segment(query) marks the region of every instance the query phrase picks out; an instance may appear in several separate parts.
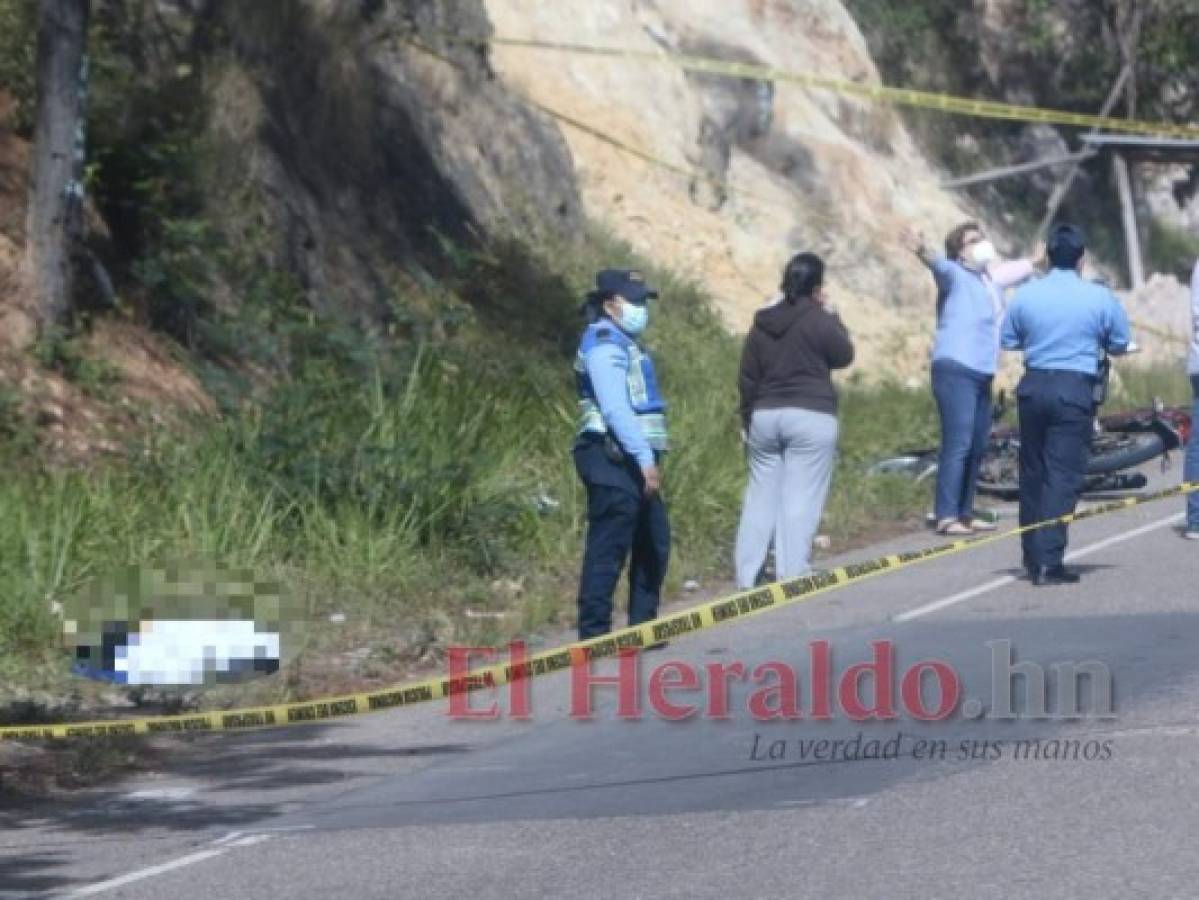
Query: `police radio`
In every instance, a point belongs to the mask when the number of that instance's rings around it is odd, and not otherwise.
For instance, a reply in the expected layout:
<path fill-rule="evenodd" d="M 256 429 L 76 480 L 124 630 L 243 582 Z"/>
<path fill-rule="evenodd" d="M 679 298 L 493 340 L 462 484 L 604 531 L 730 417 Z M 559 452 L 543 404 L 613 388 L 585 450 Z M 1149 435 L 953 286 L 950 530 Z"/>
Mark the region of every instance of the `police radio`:
<path fill-rule="evenodd" d="M 1109 383 L 1111 367 L 1110 359 L 1105 351 L 1101 350 L 1098 364 L 1097 377 L 1092 389 L 1093 404 L 1098 408 L 1106 401 Z"/>

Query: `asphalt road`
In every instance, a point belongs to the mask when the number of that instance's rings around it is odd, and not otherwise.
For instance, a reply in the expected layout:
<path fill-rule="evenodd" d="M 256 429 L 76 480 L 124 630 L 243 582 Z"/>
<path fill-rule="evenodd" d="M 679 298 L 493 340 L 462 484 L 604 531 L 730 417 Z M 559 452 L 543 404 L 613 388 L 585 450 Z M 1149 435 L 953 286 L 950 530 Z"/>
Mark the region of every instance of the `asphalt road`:
<path fill-rule="evenodd" d="M 594 720 L 571 719 L 569 676 L 552 676 L 533 683 L 530 721 L 455 722 L 434 706 L 275 732 L 204 739 L 202 757 L 58 804 L 0 812 L 0 897 L 93 896 L 160 898 L 557 896 L 588 897 L 1195 897 L 1199 876 L 1193 836 L 1199 829 L 1199 547 L 1179 539 L 1181 503 L 1174 499 L 1075 525 L 1071 544 L 1085 578 L 1079 586 L 1035 588 L 1018 576 L 1019 546 L 1006 540 L 826 594 L 809 602 L 684 638 L 641 660 L 640 718 L 620 719 L 614 689 L 597 689 Z M 670 661 L 696 670 L 706 690 L 668 695 L 710 711 L 708 666 L 775 662 L 798 673 L 801 720 L 758 721 L 745 704 L 762 684 L 732 684 L 727 717 L 666 721 L 649 706 L 649 675 Z M 835 689 L 830 719 L 815 722 L 810 667 L 814 641 L 829 644 L 833 684 L 885 640 L 896 658 L 895 719 L 854 722 Z M 907 709 L 918 699 L 902 692 L 903 674 L 919 661 L 938 661 L 956 674 L 966 706 L 944 721 L 918 721 Z M 1040 665 L 1048 688 L 1046 717 L 1033 717 L 1024 688 L 1032 678 L 996 676 L 1009 645 L 1015 662 Z M 923 533 L 853 554 L 855 561 L 934 542 Z M 1013 685 L 1013 718 L 995 719 L 999 682 Z M 1090 677 L 1075 680 L 1053 667 L 1089 664 Z M 1093 687 L 1108 681 L 1114 689 L 1110 711 Z M 1078 684 L 1078 715 L 1071 716 L 1067 684 Z M 879 699 L 866 676 L 861 695 L 867 705 Z M 937 707 L 938 696 L 926 679 L 925 708 Z"/>

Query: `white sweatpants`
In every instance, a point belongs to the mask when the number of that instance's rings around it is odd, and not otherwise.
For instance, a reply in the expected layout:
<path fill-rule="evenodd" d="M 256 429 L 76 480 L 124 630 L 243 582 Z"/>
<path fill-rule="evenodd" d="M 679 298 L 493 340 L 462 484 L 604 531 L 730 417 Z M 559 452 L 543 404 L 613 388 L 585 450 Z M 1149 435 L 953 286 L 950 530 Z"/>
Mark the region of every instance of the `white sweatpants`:
<path fill-rule="evenodd" d="M 819 527 L 832 478 L 838 435 L 838 422 L 834 415 L 797 408 L 755 410 L 748 435 L 748 459 L 750 471 L 735 548 L 736 581 L 739 589 L 751 589 L 763 565 L 773 536 L 778 579 L 800 576 L 809 570 L 811 545 Z"/>

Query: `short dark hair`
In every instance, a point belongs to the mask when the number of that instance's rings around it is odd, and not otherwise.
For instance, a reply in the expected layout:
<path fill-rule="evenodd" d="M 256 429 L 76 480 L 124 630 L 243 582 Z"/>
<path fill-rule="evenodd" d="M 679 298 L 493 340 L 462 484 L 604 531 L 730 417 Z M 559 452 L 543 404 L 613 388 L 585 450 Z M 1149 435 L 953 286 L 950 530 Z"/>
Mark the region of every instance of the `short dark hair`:
<path fill-rule="evenodd" d="M 1068 223 L 1060 223 L 1051 230 L 1046 240 L 1046 253 L 1053 268 L 1060 269 L 1074 269 L 1085 252 L 1086 243 L 1084 234 L 1080 228 Z"/>
<path fill-rule="evenodd" d="M 823 284 L 825 265 L 820 257 L 810 252 L 804 252 L 796 255 L 789 261 L 784 271 L 781 288 L 786 300 L 792 303 L 801 298 L 811 297 Z"/>
<path fill-rule="evenodd" d="M 958 225 L 948 233 L 945 239 L 945 247 L 946 257 L 951 260 L 956 260 L 962 252 L 966 235 L 971 231 L 976 231 L 981 233 L 982 229 L 977 221 L 967 221 Z"/>

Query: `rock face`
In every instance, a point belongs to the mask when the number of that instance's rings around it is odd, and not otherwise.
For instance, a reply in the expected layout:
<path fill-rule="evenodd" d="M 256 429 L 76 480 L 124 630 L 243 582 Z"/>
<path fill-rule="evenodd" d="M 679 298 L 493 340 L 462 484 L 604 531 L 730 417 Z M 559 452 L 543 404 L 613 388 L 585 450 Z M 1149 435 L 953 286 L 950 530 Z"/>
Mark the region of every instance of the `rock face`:
<path fill-rule="evenodd" d="M 1133 324 L 1134 337 L 1143 351 L 1132 358 L 1136 364 L 1153 363 L 1182 366 L 1186 356 L 1191 330 L 1190 284 L 1181 283 L 1174 275 L 1153 274 L 1139 291 L 1118 293 Z"/>
<path fill-rule="evenodd" d="M 488 23 L 480 3 L 427 4 L 418 0 L 261 0 L 252 4 L 221 0 L 205 9 L 230 37 L 229 53 L 217 57 L 211 73 L 212 138 L 224 157 L 226 204 L 248 194 L 265 203 L 277 261 L 296 275 L 314 303 L 334 304 L 368 317 L 380 313 L 396 263 L 417 263 L 444 239 L 464 242 L 472 231 L 576 230 L 582 218 L 571 156 L 554 125 L 513 97 L 478 50 L 441 41 L 445 33 L 487 33 Z"/>
<path fill-rule="evenodd" d="M 1184 231 L 1199 237 L 1199 166 L 1186 166 L 1178 164 L 1151 164 L 1141 166 L 1146 192 L 1146 200 L 1155 218 L 1179 231 Z"/>
<path fill-rule="evenodd" d="M 155 0 L 155 24 L 165 33 L 145 38 L 169 78 L 183 54 L 199 63 L 209 114 L 204 138 L 211 150 L 209 209 L 241 243 L 295 276 L 312 303 L 373 321 L 386 314 L 394 281 L 433 266 L 445 241 L 466 242 L 475 233 L 574 234 L 591 218 L 632 244 L 639 253 L 709 287 L 729 327 L 740 331 L 776 289 L 785 260 L 803 249 L 826 257 L 830 295 L 852 330 L 859 348 L 857 370 L 868 378 L 923 379 L 933 327 L 935 291 L 929 276 L 896 239 L 902 226 L 912 224 L 934 240 L 979 211 L 937 186 L 941 176 L 924 157 L 894 109 L 794 83 L 686 72 L 671 55 L 701 55 L 870 84 L 880 79 L 860 30 L 839 0 L 461 0 L 450 3 L 395 0 Z M 1011 0 L 982 0 L 966 24 L 979 30 L 979 77 L 1003 81 L 1008 99 L 1029 100 L 1032 88 L 1020 80 L 1019 52 L 1000 53 Z M 498 45 L 489 50 L 463 39 L 494 35 L 613 47 L 651 54 L 654 60 L 612 58 Z M 1061 138 L 1051 128 L 1028 132 L 1029 156 L 1061 150 Z M 1173 212 L 1182 228 L 1196 223 L 1193 179 Z M 1164 209 L 1182 177 L 1171 171 L 1150 199 Z M 988 224 L 1002 251 L 1025 251 L 993 221 Z M 0 240 L 0 277 L 15 247 Z"/>
<path fill-rule="evenodd" d="M 961 196 L 938 188 L 940 178 L 891 107 L 786 82 L 687 72 L 670 58 L 677 54 L 713 57 L 869 84 L 880 81 L 864 37 L 840 0 L 465 0 L 440 4 L 408 0 L 158 0 L 165 17 L 192 24 L 215 22 L 226 43 L 207 55 L 211 139 L 223 154 L 220 204 L 235 209 L 242 195 L 255 195 L 264 210 L 275 262 L 295 273 L 312 300 L 372 318 L 382 313 L 395 271 L 419 268 L 444 239 L 467 241 L 472 232 L 575 234 L 586 217 L 606 227 L 642 254 L 708 286 L 730 328 L 743 330 L 757 308 L 775 292 L 785 260 L 800 250 L 816 250 L 829 262 L 829 291 L 860 346 L 857 369 L 868 378 L 924 379 L 934 323 L 934 288 L 928 274 L 896 240 L 902 225 L 913 224 L 934 241 L 965 218 L 985 218 Z M 954 26 L 979 52 L 972 78 L 1013 102 L 1036 102 L 1046 89 L 1038 49 L 1006 40 L 1029 13 L 1014 0 L 982 0 Z M 1199 223 L 1193 173 L 1165 167 L 1146 178 L 1156 214 L 1183 230 Z M 493 36 L 627 49 L 655 56 L 653 61 L 474 43 Z M 1063 154 L 1069 148 L 1055 129 L 1030 125 L 1020 157 Z M 1067 18 L 1088 8 L 1082 0 L 1069 0 L 1047 37 L 1063 55 L 1080 53 Z M 993 220 L 986 223 L 1003 251 L 1029 251 Z M 1059 172 L 1037 173 L 1029 186 L 1048 191 Z M 969 124 L 947 117 L 944 124 L 969 140 Z M 1019 371 L 1013 354 L 1004 364 L 1009 379 Z M 1156 317 L 1139 297 L 1131 305 Z"/>
<path fill-rule="evenodd" d="M 138 32 L 139 78 L 160 84 L 191 74 L 200 80 L 207 120 L 203 135 L 207 210 L 241 248 L 253 248 L 258 264 L 291 272 L 314 306 L 343 311 L 353 318 L 375 321 L 389 313 L 388 297 L 397 280 L 435 264 L 446 241 L 466 243 L 477 233 L 513 232 L 525 235 L 579 231 L 583 217 L 571 155 L 555 124 L 517 99 L 496 75 L 480 50 L 441 41 L 445 33 L 487 34 L 490 25 L 480 0 L 438 4 L 407 0 L 156 0 Z M 0 316 L 6 343 L 28 343 L 30 330 L 8 284 L 17 275 L 8 258 L 20 250 L 23 210 L 0 204 Z M 27 165 L 6 155 L 20 143 L 5 138 L 8 98 L 0 100 L 0 194 L 22 196 Z"/>
<path fill-rule="evenodd" d="M 915 375 L 925 368 L 933 324 L 934 289 L 928 274 L 896 241 L 900 226 L 911 221 L 935 239 L 971 214 L 954 198 L 936 187 L 938 179 L 891 108 L 798 86 L 686 72 L 669 59 L 675 53 L 710 56 L 869 83 L 880 80 L 861 33 L 841 3 L 830 0 L 637 0 L 627 3 L 598 3 L 591 0 L 486 0 L 498 36 L 624 48 L 659 55 L 656 62 L 496 46 L 492 57 L 505 80 L 534 102 L 568 116 L 690 175 L 647 163 L 569 124 L 562 126 L 579 174 L 586 211 L 649 256 L 710 287 L 729 326 L 744 329 L 755 311 L 776 289 L 785 260 L 800 250 L 814 250 L 827 257 L 831 295 L 858 340 L 863 373 Z"/>

